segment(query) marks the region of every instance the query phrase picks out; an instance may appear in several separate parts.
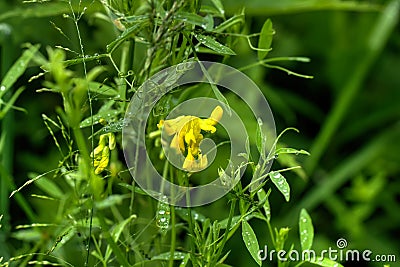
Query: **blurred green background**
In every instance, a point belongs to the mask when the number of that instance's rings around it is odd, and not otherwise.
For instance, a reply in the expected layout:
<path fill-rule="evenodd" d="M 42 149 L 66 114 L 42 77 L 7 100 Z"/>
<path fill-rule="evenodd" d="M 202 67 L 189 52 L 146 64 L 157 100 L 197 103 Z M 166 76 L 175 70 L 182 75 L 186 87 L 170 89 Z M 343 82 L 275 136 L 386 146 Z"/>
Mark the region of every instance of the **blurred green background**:
<path fill-rule="evenodd" d="M 294 230 L 290 239 L 298 248 L 297 219 L 301 208 L 306 208 L 312 217 L 315 229 L 315 250 L 336 248 L 336 239 L 345 238 L 350 249 L 370 249 L 374 254 L 395 254 L 398 261 L 390 266 L 399 266 L 400 258 L 400 204 L 400 27 L 397 19 L 382 15 L 389 1 L 287 0 L 277 1 L 273 0 L 223 1 L 228 15 L 238 14 L 244 6 L 246 17 L 245 32 L 259 32 L 265 20 L 271 18 L 276 32 L 269 57 L 292 56 L 304 56 L 311 59 L 310 63 L 296 62 L 283 63 L 285 67 L 295 72 L 314 76 L 314 79 L 304 79 L 279 70 L 256 67 L 245 71 L 264 92 L 274 114 L 278 133 L 287 127 L 299 128 L 300 133 L 288 132 L 281 140 L 289 146 L 309 151 L 311 156 L 300 156 L 296 158 L 304 168 L 304 178 L 289 172 L 286 177 L 291 187 L 292 197 L 288 204 L 275 189 L 270 198 L 273 225 L 280 227 L 289 226 Z M 27 111 L 12 111 L 1 122 L 1 177 L 0 214 L 11 214 L 2 220 L 0 232 L 0 256 L 7 258 L 22 250 L 25 245 L 10 235 L 16 225 L 28 223 L 33 217 L 42 221 L 51 210 L 41 202 L 31 200 L 29 195 L 39 190 L 33 186 L 22 191 L 31 209 L 24 209 L 16 198 L 9 198 L 11 190 L 4 180 L 11 179 L 16 186 L 22 185 L 33 173 L 40 174 L 57 167 L 58 153 L 40 115 L 54 113 L 55 107 L 62 105 L 60 97 L 49 93 L 35 93 L 41 87 L 39 79 L 29 83 L 29 78 L 39 72 L 38 66 L 32 66 L 14 87 L 25 86 L 25 90 L 15 104 Z M 0 72 L 2 77 L 21 52 L 23 43 L 41 44 L 41 52 L 48 46 L 62 45 L 79 48 L 74 25 L 61 15 L 70 11 L 66 3 L 53 1 L 41 5 L 12 0 L 1 0 L 0 5 Z M 105 53 L 105 46 L 117 36 L 116 30 L 110 25 L 93 16 L 94 12 L 103 11 L 97 1 L 93 1 L 80 23 L 86 54 Z M 235 266 L 255 266 L 250 254 L 244 249 L 239 232 L 226 244 L 232 252 L 226 262 Z M 234 48 L 238 55 L 230 58 L 228 64 L 238 68 L 257 61 L 257 54 L 240 41 Z M 267 229 L 260 221 L 252 222 L 261 247 L 269 242 Z M 211 205 L 211 218 L 222 219 L 227 212 L 218 203 Z M 384 266 L 381 262 L 347 262 L 344 266 Z M 58 32 L 53 23 L 62 28 L 69 40 Z M 272 168 L 280 167 L 277 163 Z"/>

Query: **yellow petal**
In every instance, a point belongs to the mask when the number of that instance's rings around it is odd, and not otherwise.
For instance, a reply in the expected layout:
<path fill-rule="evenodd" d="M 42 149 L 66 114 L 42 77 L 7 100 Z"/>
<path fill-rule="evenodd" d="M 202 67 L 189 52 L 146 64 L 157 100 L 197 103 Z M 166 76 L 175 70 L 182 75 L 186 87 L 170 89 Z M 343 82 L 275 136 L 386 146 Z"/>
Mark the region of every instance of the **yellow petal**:
<path fill-rule="evenodd" d="M 109 160 L 109 147 L 107 146 L 105 146 L 102 152 L 101 158 L 100 161 L 95 162 L 95 168 L 97 165 L 97 168 L 95 170 L 95 174 L 99 174 L 108 166 Z"/>
<path fill-rule="evenodd" d="M 170 147 L 176 150 L 177 154 L 181 148 L 178 135 L 177 134 L 175 135 L 174 136 L 171 142 Z"/>
<path fill-rule="evenodd" d="M 108 134 L 109 139 L 109 143 L 108 145 L 110 150 L 113 150 L 115 148 L 116 144 L 116 142 L 114 132 L 113 134 L 112 132 Z"/>
<path fill-rule="evenodd" d="M 178 118 L 163 121 L 162 125 L 160 120 L 159 126 L 160 125 L 164 127 L 164 129 L 168 135 L 172 135 L 180 131 L 185 125 L 188 122 L 194 118 L 196 118 L 193 116 L 179 116 Z"/>
<path fill-rule="evenodd" d="M 204 119 L 200 120 L 200 127 L 203 131 L 212 132 L 210 133 L 215 133 L 216 129 L 213 125 L 217 124 L 213 122 L 215 122 L 215 121 L 211 119 Z"/>
<path fill-rule="evenodd" d="M 211 125 L 215 125 L 218 121 L 219 122 L 222 117 L 223 113 L 223 109 L 219 106 L 217 106 L 212 112 L 210 116 L 210 119 L 215 123 Z"/>
<path fill-rule="evenodd" d="M 196 138 L 194 134 L 192 127 L 187 134 L 186 132 L 185 139 L 185 141 L 188 145 L 192 143 L 190 142 L 196 143 Z"/>
<path fill-rule="evenodd" d="M 182 167 L 184 167 L 182 168 L 189 171 L 191 170 L 193 165 L 195 162 L 195 160 L 193 156 L 189 150 L 188 153 L 188 154 L 185 159 Z"/>

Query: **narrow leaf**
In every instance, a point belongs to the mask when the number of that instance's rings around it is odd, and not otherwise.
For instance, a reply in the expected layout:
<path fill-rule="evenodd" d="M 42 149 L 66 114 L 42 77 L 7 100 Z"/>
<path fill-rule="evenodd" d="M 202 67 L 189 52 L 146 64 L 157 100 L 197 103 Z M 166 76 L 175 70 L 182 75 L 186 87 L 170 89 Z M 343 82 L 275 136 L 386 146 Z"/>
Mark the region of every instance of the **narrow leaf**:
<path fill-rule="evenodd" d="M 207 69 L 204 66 L 201 62 L 199 62 L 199 66 L 200 66 L 203 72 L 213 91 L 213 92 L 217 99 L 218 100 L 225 104 L 225 107 L 228 115 L 231 116 L 231 110 L 228 102 L 224 95 L 222 94 L 216 85 Z"/>
<path fill-rule="evenodd" d="M 300 155 L 298 154 L 310 155 L 310 153 L 306 151 L 301 149 L 299 150 L 292 148 L 278 148 L 277 150 L 276 148 L 275 154 L 293 154 Z"/>
<path fill-rule="evenodd" d="M 258 44 L 258 58 L 260 61 L 264 59 L 267 55 L 271 47 L 272 40 L 274 33 L 274 31 L 272 27 L 272 23 L 270 19 L 267 19 L 264 24 L 261 31 Z"/>
<path fill-rule="evenodd" d="M 99 209 L 99 210 L 108 208 L 113 206 L 120 205 L 122 204 L 123 200 L 127 198 L 126 196 L 114 194 L 115 195 L 111 195 L 103 200 L 96 202 L 96 208 Z"/>
<path fill-rule="evenodd" d="M 323 259 L 317 258 L 319 259 L 310 260 L 309 262 L 316 265 L 326 267 L 343 267 L 343 265 L 328 258 L 321 258 Z"/>
<path fill-rule="evenodd" d="M 103 119 L 108 120 L 115 118 L 119 112 L 115 110 L 105 110 L 83 120 L 80 124 L 80 128 L 83 128 L 99 123 L 99 120 L 103 118 Z"/>
<path fill-rule="evenodd" d="M 242 221 L 242 237 L 246 247 L 249 252 L 258 265 L 261 266 L 262 263 L 260 258 L 258 256 L 259 249 L 259 245 L 255 234 L 249 223 L 246 221 Z"/>
<path fill-rule="evenodd" d="M 277 172 L 270 172 L 269 175 L 271 179 L 271 180 L 282 194 L 284 195 L 286 201 L 288 202 L 290 199 L 290 188 L 285 178 L 281 173 Z"/>
<path fill-rule="evenodd" d="M 310 250 L 312 246 L 313 242 L 314 234 L 314 230 L 311 218 L 305 209 L 302 209 L 300 213 L 299 223 L 300 241 L 302 250 Z"/>
<path fill-rule="evenodd" d="M 29 63 L 34 56 L 34 55 L 38 50 L 40 46 L 41 45 L 37 45 L 31 47 L 23 52 L 23 53 L 15 62 L 5 75 L 3 80 L 1 81 L 0 90 L 0 98 L 7 92 L 16 81 L 25 71 Z"/>
<path fill-rule="evenodd" d="M 264 189 L 261 188 L 261 189 L 257 191 L 257 195 L 260 202 L 263 203 L 263 208 L 268 222 L 269 220 L 270 222 L 271 214 L 270 206 L 269 202 L 268 197 L 271 191 L 271 189 L 270 189 L 267 194 Z"/>
<path fill-rule="evenodd" d="M 199 26 L 206 30 L 211 30 L 213 27 L 213 21 L 208 19 L 208 17 L 203 17 L 199 15 L 187 12 L 177 12 L 174 17 L 177 20 L 179 20 L 190 24 Z"/>
<path fill-rule="evenodd" d="M 56 183 L 55 183 L 50 179 L 46 177 L 42 177 L 42 178 L 34 181 L 35 185 L 50 196 L 56 198 L 56 199 L 60 199 L 63 198 L 64 193 L 62 191 L 58 186 Z"/>
<path fill-rule="evenodd" d="M 224 8 L 221 1 L 219 0 L 212 0 L 212 2 L 214 5 L 218 10 L 221 14 L 222 15 L 224 15 L 225 11 L 224 12 Z"/>
<path fill-rule="evenodd" d="M 151 258 L 153 260 L 170 260 L 170 256 L 171 254 L 170 252 L 166 252 L 158 255 Z M 176 260 L 182 260 L 186 258 L 187 253 L 179 252 L 180 251 L 175 251 L 173 255 L 173 259 Z"/>
<path fill-rule="evenodd" d="M 226 55 L 236 55 L 236 54 L 233 50 L 228 47 L 223 45 L 214 39 L 212 37 L 200 34 L 195 34 L 196 39 L 201 43 L 219 54 Z"/>
<path fill-rule="evenodd" d="M 106 46 L 107 50 L 108 53 L 112 52 L 120 43 L 126 40 L 132 36 L 130 35 L 132 35 L 136 34 L 145 23 L 146 21 L 147 23 L 147 18 L 146 20 L 140 21 L 139 22 L 134 24 L 129 28 L 124 31 L 119 37 L 112 42 Z"/>
<path fill-rule="evenodd" d="M 243 23 L 245 22 L 243 13 L 239 15 L 236 15 L 223 22 L 214 28 L 213 31 L 214 32 L 220 33 L 227 29 L 228 29 L 233 26 L 239 23 Z"/>
<path fill-rule="evenodd" d="M 261 119 L 262 118 L 257 118 L 257 122 L 256 139 L 256 145 L 261 157 L 264 158 L 265 158 L 266 154 L 266 135 L 263 129 L 263 123 Z"/>

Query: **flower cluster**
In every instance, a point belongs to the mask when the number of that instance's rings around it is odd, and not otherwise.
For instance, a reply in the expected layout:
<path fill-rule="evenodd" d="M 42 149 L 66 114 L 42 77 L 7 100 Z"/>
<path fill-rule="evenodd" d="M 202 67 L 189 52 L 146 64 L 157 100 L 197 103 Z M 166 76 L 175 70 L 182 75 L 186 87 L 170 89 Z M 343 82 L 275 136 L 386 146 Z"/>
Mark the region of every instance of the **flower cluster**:
<path fill-rule="evenodd" d="M 99 174 L 107 167 L 109 162 L 110 150 L 114 149 L 116 145 L 115 137 L 114 133 L 106 133 L 108 134 L 104 134 L 100 135 L 98 146 L 94 149 L 90 156 L 94 159 L 95 174 Z"/>
<path fill-rule="evenodd" d="M 203 139 L 202 131 L 213 133 L 217 130 L 214 126 L 219 122 L 223 114 L 223 109 L 218 105 L 212 112 L 209 118 L 204 119 L 194 116 L 180 116 L 174 119 L 166 120 L 161 120 L 157 126 L 160 130 L 162 127 L 169 136 L 174 135 L 170 145 L 170 147 L 174 149 L 178 152 L 184 153 L 187 152 L 182 168 L 188 171 L 200 170 L 206 167 L 208 162 L 206 155 L 201 155 L 200 143 Z"/>

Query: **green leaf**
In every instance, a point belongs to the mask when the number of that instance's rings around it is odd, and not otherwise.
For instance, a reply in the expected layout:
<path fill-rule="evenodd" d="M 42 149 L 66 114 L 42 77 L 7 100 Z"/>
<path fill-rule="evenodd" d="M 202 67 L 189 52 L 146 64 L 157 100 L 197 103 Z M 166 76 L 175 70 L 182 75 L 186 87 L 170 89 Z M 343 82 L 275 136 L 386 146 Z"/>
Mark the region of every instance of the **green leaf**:
<path fill-rule="evenodd" d="M 196 39 L 201 43 L 219 54 L 226 55 L 236 55 L 236 54 L 233 50 L 228 47 L 223 45 L 214 39 L 212 37 L 200 34 L 195 34 Z"/>
<path fill-rule="evenodd" d="M 272 40 L 274 33 L 274 32 L 271 19 L 267 19 L 264 24 L 261 31 L 258 44 L 258 54 L 258 58 L 260 61 L 264 59 L 267 55 L 269 51 L 271 48 Z"/>
<path fill-rule="evenodd" d="M 108 208 L 113 206 L 120 205 L 122 204 L 123 200 L 127 198 L 127 196 L 114 194 L 115 195 L 111 195 L 105 199 L 100 201 L 96 202 L 96 208 L 99 209 L 99 210 Z"/>
<path fill-rule="evenodd" d="M 300 241 L 302 250 L 310 250 L 312 246 L 313 242 L 314 234 L 314 230 L 311 218 L 305 209 L 302 209 L 300 213 L 299 224 Z"/>
<path fill-rule="evenodd" d="M 183 220 L 188 221 L 189 221 L 189 212 L 187 208 L 175 207 L 175 211 Z M 197 221 L 204 222 L 206 219 L 206 217 L 202 214 L 192 209 L 191 211 L 191 215 L 193 219 Z"/>
<path fill-rule="evenodd" d="M 201 62 L 199 62 L 199 66 L 200 66 L 205 76 L 211 87 L 213 92 L 217 99 L 218 100 L 225 104 L 225 107 L 227 112 L 230 117 L 231 115 L 231 110 L 228 102 L 224 95 L 223 95 L 215 84 L 215 83 L 210 75 L 209 70 L 207 70 Z"/>
<path fill-rule="evenodd" d="M 235 225 L 239 223 L 242 217 L 239 215 L 235 216 L 233 216 L 231 222 L 230 229 L 232 229 Z M 218 222 L 219 224 L 220 229 L 225 229 L 227 228 L 228 220 L 230 218 L 226 218 L 226 219 L 221 220 L 223 221 Z"/>
<path fill-rule="evenodd" d="M 119 112 L 115 110 L 105 110 L 83 120 L 80 124 L 80 128 L 84 128 L 89 126 L 97 124 L 101 118 L 107 120 L 115 118 L 118 114 Z"/>
<path fill-rule="evenodd" d="M 282 194 L 284 195 L 286 201 L 288 202 L 290 199 L 290 189 L 289 185 L 286 180 L 284 176 L 279 172 L 270 172 L 269 175 L 271 180 Z"/>
<path fill-rule="evenodd" d="M 146 22 L 147 24 L 148 18 L 146 18 L 134 24 L 123 32 L 119 37 L 109 44 L 106 47 L 108 53 L 112 52 L 119 44 L 137 33 Z"/>
<path fill-rule="evenodd" d="M 221 33 L 225 30 L 235 25 L 236 24 L 240 23 L 244 23 L 245 22 L 244 18 L 245 18 L 243 14 L 239 14 L 241 15 L 236 15 L 223 22 L 217 26 L 213 29 L 213 32 L 220 33 Z"/>
<path fill-rule="evenodd" d="M 265 158 L 266 154 L 266 135 L 263 129 L 263 123 L 261 119 L 262 118 L 257 118 L 257 122 L 256 139 L 256 144 L 257 148 L 260 153 L 261 158 Z"/>
<path fill-rule="evenodd" d="M 21 88 L 18 88 L 9 100 L 5 103 L 4 108 L 0 110 L 0 119 L 2 119 L 8 111 L 12 108 L 19 110 L 25 111 L 24 109 L 17 107 L 13 106 L 13 105 L 19 96 L 24 90 L 25 88 L 23 87 L 19 87 Z M 2 105 L 3 103 L 3 101 L 0 97 L 0 109 Z"/>
<path fill-rule="evenodd" d="M 306 151 L 301 149 L 299 150 L 292 148 L 278 148 L 277 150 L 276 148 L 275 154 L 293 154 L 300 155 L 298 154 L 310 155 L 310 153 Z"/>
<path fill-rule="evenodd" d="M 38 50 L 40 46 L 41 45 L 35 45 L 24 51 L 22 55 L 18 58 L 5 75 L 0 85 L 0 100 L 4 94 L 11 88 L 16 81 L 25 71 L 29 63 L 34 56 L 34 55 Z"/>
<path fill-rule="evenodd" d="M 41 177 L 41 178 L 34 181 L 35 185 L 47 194 L 52 197 L 58 199 L 62 199 L 64 195 L 63 191 L 59 188 L 57 184 L 55 183 L 50 179 L 46 177 Z M 37 176 L 32 174 L 31 174 L 28 176 Z"/>
<path fill-rule="evenodd" d="M 246 247 L 249 252 L 258 265 L 261 266 L 262 263 L 260 258 L 258 256 L 259 249 L 259 245 L 255 234 L 253 230 L 248 222 L 244 220 L 243 222 L 242 220 L 242 237 Z"/>
<path fill-rule="evenodd" d="M 11 237 L 16 239 L 19 240 L 27 242 L 38 242 L 42 239 L 43 235 L 39 230 L 35 229 L 25 229 L 23 230 L 16 231 L 12 233 L 11 232 Z"/>
<path fill-rule="evenodd" d="M 270 221 L 271 215 L 270 204 L 268 198 L 268 197 L 271 191 L 271 189 L 270 188 L 267 194 L 263 188 L 261 188 L 261 189 L 257 191 L 257 195 L 260 202 L 263 203 L 263 208 L 268 222 Z"/>
<path fill-rule="evenodd" d="M 118 92 L 111 87 L 101 83 L 95 82 L 90 82 L 89 84 L 89 88 L 90 92 L 91 92 L 105 96 L 114 97 L 118 96 Z"/>
<path fill-rule="evenodd" d="M 174 17 L 177 21 L 178 20 L 189 23 L 193 25 L 195 25 L 199 26 L 208 31 L 212 30 L 213 26 L 213 20 L 210 20 L 209 17 L 203 17 L 199 15 L 193 13 L 185 12 L 177 12 Z"/>
<path fill-rule="evenodd" d="M 215 7 L 217 8 L 221 15 L 224 15 L 225 12 L 224 9 L 222 2 L 219 0 L 211 0 Z"/>
<path fill-rule="evenodd" d="M 150 259 L 153 260 L 170 260 L 170 256 L 171 254 L 170 252 L 166 252 L 155 256 Z M 173 255 L 173 259 L 176 260 L 182 260 L 186 258 L 187 253 L 179 252 L 180 251 L 175 251 Z"/>
<path fill-rule="evenodd" d="M 324 259 L 317 258 L 319 259 L 310 260 L 309 262 L 316 265 L 326 267 L 343 267 L 343 265 L 328 258 L 322 258 Z"/>
<path fill-rule="evenodd" d="M 0 21 L 2 21 L 11 18 L 17 18 L 21 21 L 26 18 L 39 17 L 47 17 L 60 15 L 66 13 L 71 12 L 70 7 L 64 2 L 53 2 L 49 3 L 42 3 L 38 5 L 33 5 L 27 8 L 16 8 L 7 12 L 3 12 L 0 15 Z M 79 9 L 74 8 L 76 12 Z M 72 5 L 75 7 L 78 5 Z"/>
<path fill-rule="evenodd" d="M 111 231 L 111 235 L 115 243 L 116 242 L 118 241 L 121 234 L 124 229 L 132 220 L 137 218 L 138 217 L 134 214 L 132 215 L 126 219 L 118 223 Z M 107 246 L 106 253 L 105 252 L 106 258 L 109 258 L 111 255 L 112 251 L 110 246 Z"/>

